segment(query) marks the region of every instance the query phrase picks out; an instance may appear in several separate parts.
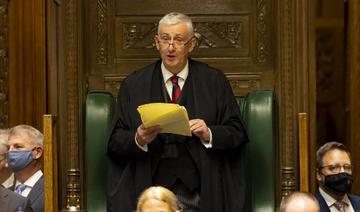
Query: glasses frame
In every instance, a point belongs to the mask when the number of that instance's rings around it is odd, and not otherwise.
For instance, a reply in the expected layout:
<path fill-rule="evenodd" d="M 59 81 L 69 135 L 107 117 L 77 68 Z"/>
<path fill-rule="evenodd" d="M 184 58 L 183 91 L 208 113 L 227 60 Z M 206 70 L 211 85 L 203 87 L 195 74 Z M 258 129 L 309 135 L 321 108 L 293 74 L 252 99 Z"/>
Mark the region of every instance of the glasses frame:
<path fill-rule="evenodd" d="M 159 45 L 168 46 L 165 48 L 169 48 L 171 44 L 172 45 L 174 49 L 182 48 L 189 44 L 190 42 L 194 37 L 195 36 L 191 36 L 187 41 L 184 41 L 186 42 L 182 41 L 183 42 L 185 43 L 178 44 L 174 41 L 176 41 L 174 38 L 167 40 L 162 39 L 158 34 L 157 36 L 157 43 L 158 41 Z M 172 42 L 169 41 L 173 40 L 172 41 Z M 179 42 L 178 40 L 177 42 Z"/>
<path fill-rule="evenodd" d="M 330 165 L 326 165 L 319 167 L 319 169 L 328 168 L 329 171 L 333 173 L 337 173 L 335 174 L 341 173 L 342 169 L 345 173 L 352 173 L 354 166 L 350 164 L 346 164 L 342 165 L 338 164 L 328 164 Z"/>

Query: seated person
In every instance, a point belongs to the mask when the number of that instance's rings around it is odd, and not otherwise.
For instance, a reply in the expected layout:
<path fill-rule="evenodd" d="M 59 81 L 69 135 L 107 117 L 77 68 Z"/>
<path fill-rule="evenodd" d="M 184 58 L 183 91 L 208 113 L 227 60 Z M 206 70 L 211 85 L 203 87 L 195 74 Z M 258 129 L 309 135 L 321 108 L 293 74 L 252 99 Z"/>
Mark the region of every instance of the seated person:
<path fill-rule="evenodd" d="M 317 168 L 316 172 L 316 176 L 319 187 L 316 196 L 319 203 L 321 212 L 329 211 L 333 212 L 334 211 L 346 212 L 351 211 L 360 211 L 360 196 L 350 195 L 351 187 L 353 182 L 352 169 L 353 167 L 351 163 L 350 152 L 342 143 L 334 142 L 329 142 L 320 147 L 316 155 L 316 164 Z"/>
<path fill-rule="evenodd" d="M 0 129 L 0 186 L 2 186 L 13 191 L 15 186 L 15 180 L 13 172 L 6 166 L 6 153 L 8 150 L 8 139 L 9 131 L 6 129 Z"/>
<path fill-rule="evenodd" d="M 9 150 L 7 153 L 7 159 L 8 165 L 15 175 L 15 177 L 21 184 L 16 185 L 15 192 L 29 199 L 33 208 L 34 212 L 44 212 L 44 181 L 42 169 L 43 143 L 43 136 L 41 132 L 34 128 L 28 125 L 19 125 L 10 129 L 8 142 L 9 146 Z"/>
<path fill-rule="evenodd" d="M 30 205 L 30 201 L 24 197 L 13 192 L 0 186 L 0 211 L 3 212 L 15 212 L 20 211 L 31 212 L 33 211 Z"/>
<path fill-rule="evenodd" d="M 179 210 L 178 201 L 174 193 L 167 189 L 163 187 L 159 186 L 152 186 L 144 191 L 140 196 L 138 200 L 137 208 L 137 212 L 177 212 L 182 210 Z"/>
<path fill-rule="evenodd" d="M 311 193 L 297 191 L 299 192 L 294 192 L 282 199 L 280 207 L 280 212 L 305 212 L 303 211 L 310 212 L 320 212 L 319 205 L 316 199 Z"/>

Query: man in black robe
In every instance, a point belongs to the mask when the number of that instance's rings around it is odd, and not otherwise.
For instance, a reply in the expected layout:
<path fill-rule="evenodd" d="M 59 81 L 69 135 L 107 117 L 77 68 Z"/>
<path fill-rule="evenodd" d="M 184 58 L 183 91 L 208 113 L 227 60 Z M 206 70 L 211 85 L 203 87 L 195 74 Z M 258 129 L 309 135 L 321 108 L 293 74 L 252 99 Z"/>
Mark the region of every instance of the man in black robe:
<path fill-rule="evenodd" d="M 113 127 L 110 134 L 107 153 L 109 158 L 108 189 L 108 211 L 134 211 L 136 206 L 136 200 L 143 190 L 153 185 L 160 185 L 168 188 L 175 193 L 185 211 L 222 212 L 238 212 L 243 210 L 245 192 L 244 145 L 248 140 L 241 119 L 238 106 L 229 83 L 227 79 L 223 73 L 203 63 L 192 60 L 188 57 L 196 45 L 191 18 L 183 14 L 174 12 L 166 15 L 159 22 L 158 33 L 155 37 L 156 46 L 160 53 L 162 59 L 130 75 L 122 82 L 117 101 L 116 111 L 114 117 Z M 191 137 L 161 133 L 161 128 L 157 126 L 145 128 L 137 111 L 139 105 L 155 102 L 172 102 L 184 106 L 188 112 Z"/>

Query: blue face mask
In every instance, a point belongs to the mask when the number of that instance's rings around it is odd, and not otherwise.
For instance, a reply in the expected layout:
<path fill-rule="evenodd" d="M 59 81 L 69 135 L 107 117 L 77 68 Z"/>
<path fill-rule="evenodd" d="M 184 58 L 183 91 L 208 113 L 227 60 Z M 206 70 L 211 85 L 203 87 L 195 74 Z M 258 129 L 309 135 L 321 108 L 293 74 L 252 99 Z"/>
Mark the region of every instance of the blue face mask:
<path fill-rule="evenodd" d="M 16 172 L 21 170 L 31 163 L 33 159 L 32 152 L 32 150 L 27 150 L 29 151 L 8 151 L 7 154 L 7 158 L 9 167 L 12 171 Z"/>

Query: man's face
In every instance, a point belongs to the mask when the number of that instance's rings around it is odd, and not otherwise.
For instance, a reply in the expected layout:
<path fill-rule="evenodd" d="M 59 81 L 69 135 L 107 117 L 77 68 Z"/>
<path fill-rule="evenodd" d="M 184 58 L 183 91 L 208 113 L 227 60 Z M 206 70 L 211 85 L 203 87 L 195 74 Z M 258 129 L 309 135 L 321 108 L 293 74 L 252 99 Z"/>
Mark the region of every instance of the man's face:
<path fill-rule="evenodd" d="M 160 55 L 165 66 L 168 70 L 174 74 L 179 73 L 186 65 L 189 53 L 192 51 L 195 45 L 195 39 L 189 36 L 187 27 L 186 23 L 181 23 L 174 25 L 160 25 L 160 34 L 155 36 L 155 40 L 156 46 L 160 53 Z M 167 45 L 164 41 L 168 41 Z"/>
<path fill-rule="evenodd" d="M 26 134 L 17 134 L 19 135 L 14 135 L 10 136 L 8 141 L 9 147 L 9 151 L 27 151 L 32 150 L 33 158 L 35 159 L 39 158 L 42 154 L 42 147 L 33 144 L 30 139 Z"/>
<path fill-rule="evenodd" d="M 8 140 L 9 147 L 9 151 L 20 151 L 31 150 L 34 146 L 31 142 L 29 138 L 26 134 L 17 134 L 19 135 L 14 135 L 9 137 L 9 142 Z"/>
<path fill-rule="evenodd" d="M 347 167 L 351 166 L 351 161 L 348 155 L 345 151 L 343 151 L 336 149 L 334 149 L 329 151 L 324 155 L 322 160 L 323 164 L 323 168 L 319 169 L 317 172 L 317 179 L 320 184 L 323 184 L 325 181 L 325 176 L 330 175 L 337 174 L 341 172 L 345 172 L 351 175 L 352 174 L 352 170 L 347 168 Z M 322 174 L 319 173 L 321 172 Z"/>

